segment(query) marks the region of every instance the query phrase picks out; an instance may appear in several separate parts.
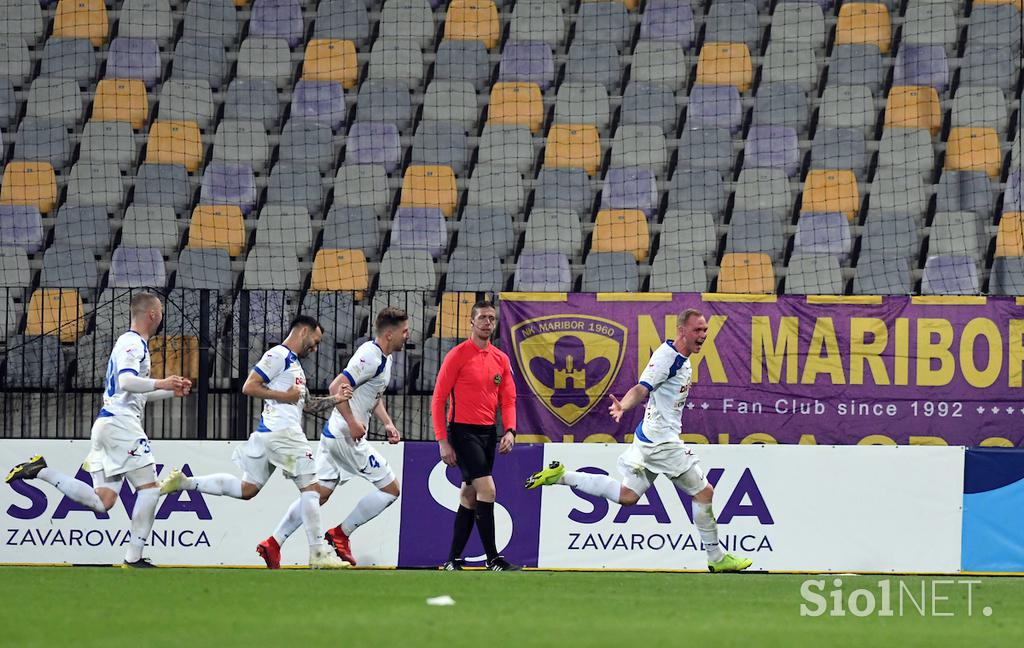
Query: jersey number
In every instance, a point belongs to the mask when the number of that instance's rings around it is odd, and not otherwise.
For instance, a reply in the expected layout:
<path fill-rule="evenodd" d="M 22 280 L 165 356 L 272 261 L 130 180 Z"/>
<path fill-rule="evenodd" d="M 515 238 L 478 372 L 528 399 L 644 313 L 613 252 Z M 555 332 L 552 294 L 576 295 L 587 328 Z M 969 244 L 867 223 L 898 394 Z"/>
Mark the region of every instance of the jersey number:
<path fill-rule="evenodd" d="M 375 456 L 371 455 L 369 458 L 369 464 L 372 468 L 376 468 L 375 469 L 380 467 L 380 465 Z"/>
<path fill-rule="evenodd" d="M 108 361 L 108 365 L 106 377 L 107 391 L 108 396 L 113 397 L 117 388 L 117 368 L 113 359 Z"/>

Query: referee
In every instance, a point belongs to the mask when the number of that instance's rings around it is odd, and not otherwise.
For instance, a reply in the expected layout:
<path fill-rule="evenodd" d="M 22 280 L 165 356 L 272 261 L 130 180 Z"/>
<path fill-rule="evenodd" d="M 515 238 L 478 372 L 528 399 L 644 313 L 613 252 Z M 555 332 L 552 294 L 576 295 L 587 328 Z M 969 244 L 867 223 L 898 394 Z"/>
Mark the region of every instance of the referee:
<path fill-rule="evenodd" d="M 515 443 L 515 404 L 516 394 L 508 356 L 489 343 L 496 324 L 496 308 L 490 301 L 478 301 L 471 310 L 471 333 L 469 339 L 455 347 L 447 354 L 441 366 L 432 399 L 432 418 L 441 458 L 448 466 L 459 465 L 463 481 L 460 494 L 460 505 L 455 518 L 451 548 L 443 570 L 463 570 L 464 561 L 461 556 L 472 530 L 475 520 L 487 557 L 486 568 L 492 571 L 521 570 L 498 554 L 495 539 L 494 505 L 496 494 L 492 473 L 496 445 L 502 454 L 510 453 Z M 496 431 L 496 410 L 500 402 L 505 431 L 498 443 Z"/>

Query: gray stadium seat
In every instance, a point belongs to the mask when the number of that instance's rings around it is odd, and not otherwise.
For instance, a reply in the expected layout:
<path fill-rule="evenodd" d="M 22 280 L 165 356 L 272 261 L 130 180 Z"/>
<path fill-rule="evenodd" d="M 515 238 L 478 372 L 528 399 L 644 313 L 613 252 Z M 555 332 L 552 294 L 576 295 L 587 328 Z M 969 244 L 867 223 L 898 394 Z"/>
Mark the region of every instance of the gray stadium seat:
<path fill-rule="evenodd" d="M 666 134 L 672 134 L 678 117 L 678 111 L 673 92 L 668 88 L 652 84 L 647 84 L 636 82 L 631 82 L 624 91 L 622 99 L 620 117 L 620 124 L 630 125 L 634 124 L 651 125 L 656 125 Z"/>
<path fill-rule="evenodd" d="M 719 173 L 730 173 L 736 159 L 730 131 L 726 128 L 684 128 L 678 139 L 677 148 L 677 165 L 681 168 L 714 170 Z"/>
<path fill-rule="evenodd" d="M 808 92 L 816 87 L 818 80 L 818 70 L 813 46 L 790 41 L 777 41 L 773 39 L 769 44 L 763 60 L 761 71 L 761 83 L 786 83 L 798 85 L 803 91 Z"/>
<path fill-rule="evenodd" d="M 450 166 L 458 177 L 464 174 L 469 160 L 470 151 L 465 132 L 461 124 L 447 121 L 432 121 L 422 120 L 419 125 L 414 136 L 411 155 L 411 164 Z"/>
<path fill-rule="evenodd" d="M 906 259 L 885 256 L 867 257 L 862 256 L 857 266 L 853 286 L 853 293 L 859 295 L 908 295 L 912 293 L 911 276 Z"/>
<path fill-rule="evenodd" d="M 10 336 L 7 340 L 7 356 L 4 377 L 4 386 L 16 388 L 45 389 L 56 389 L 62 383 L 67 369 L 60 346 L 60 342 L 56 336 L 45 335 L 32 337 L 20 336 Z"/>
<path fill-rule="evenodd" d="M 902 32 L 902 42 L 908 45 L 940 45 L 948 47 L 955 44 L 959 36 L 959 30 L 956 17 L 956 8 L 953 4 L 939 3 L 930 3 L 907 7 Z"/>
<path fill-rule="evenodd" d="M 540 209 L 534 208 L 526 224 L 524 249 L 529 249 L 535 252 L 551 252 L 563 254 L 571 258 L 579 256 L 582 251 L 583 237 L 582 228 L 579 217 L 575 211 L 564 209 Z"/>
<path fill-rule="evenodd" d="M 388 187 L 388 178 L 383 166 L 375 165 L 344 165 L 339 167 L 334 180 L 334 204 L 338 206 L 353 207 L 372 207 L 378 215 L 384 215 L 391 201 L 391 193 Z"/>
<path fill-rule="evenodd" d="M 586 172 L 581 169 L 551 168 L 545 168 L 540 170 L 535 183 L 533 204 L 535 208 L 572 209 L 580 213 L 589 212 L 593 199 L 593 190 L 590 183 L 590 179 Z"/>
<path fill-rule="evenodd" d="M 0 126 L 7 128 L 16 122 L 18 114 L 18 104 L 13 83 L 8 79 L 0 78 Z"/>
<path fill-rule="evenodd" d="M 790 83 L 763 83 L 758 89 L 754 102 L 752 124 L 759 125 L 789 126 L 796 129 L 799 134 L 804 135 L 807 131 L 810 112 L 807 97 L 803 89 L 798 85 Z"/>
<path fill-rule="evenodd" d="M 313 240 L 312 227 L 309 215 L 305 208 L 299 206 L 265 205 L 261 210 L 256 230 L 255 246 L 260 247 L 280 247 L 287 248 L 297 257 L 308 257 Z"/>
<path fill-rule="evenodd" d="M 789 2 L 782 2 L 776 5 L 772 18 L 770 35 L 772 44 L 779 42 L 793 42 L 819 49 L 825 46 L 826 27 L 822 9 L 817 3 Z"/>
<path fill-rule="evenodd" d="M 580 7 L 575 19 L 575 40 L 581 42 L 609 43 L 621 49 L 625 46 L 631 34 L 629 17 L 626 7 L 622 4 L 610 2 L 599 2 L 595 3 L 583 3 Z"/>
<path fill-rule="evenodd" d="M 216 39 L 225 46 L 230 46 L 236 42 L 239 34 L 240 22 L 232 0 L 191 0 L 186 7 L 184 14 L 183 38 Z"/>
<path fill-rule="evenodd" d="M 116 164 L 106 163 L 95 164 L 86 162 L 79 162 L 73 166 L 69 175 L 66 204 L 70 205 L 105 206 L 111 211 L 115 211 L 119 208 L 124 197 L 125 189 L 121 174 Z"/>
<path fill-rule="evenodd" d="M 769 255 L 776 263 L 782 260 L 786 242 L 782 222 L 770 212 L 760 211 L 734 211 L 730 220 L 725 249 L 726 252 L 754 253 L 763 253 Z"/>
<path fill-rule="evenodd" d="M 174 61 L 171 74 L 174 79 L 186 81 L 194 81 L 199 80 L 207 82 L 212 89 L 217 90 L 223 85 L 227 77 L 229 66 L 223 44 L 218 40 L 211 38 L 196 38 L 187 36 L 179 40 L 175 47 L 174 54 Z"/>
<path fill-rule="evenodd" d="M 556 49 L 561 45 L 565 35 L 565 15 L 559 3 L 540 0 L 529 1 L 517 2 L 512 11 L 510 22 L 510 33 L 509 40 L 516 41 L 541 41 Z"/>
<path fill-rule="evenodd" d="M 885 128 L 882 134 L 879 144 L 878 167 L 895 167 L 924 174 L 930 174 L 934 166 L 935 160 L 933 147 L 930 133 L 925 129 Z"/>
<path fill-rule="evenodd" d="M 718 237 L 714 217 L 706 212 L 696 212 L 683 209 L 669 209 L 666 213 L 660 231 L 659 248 L 668 248 L 686 255 L 694 255 L 708 261 L 713 261 L 718 249 Z"/>
<path fill-rule="evenodd" d="M 382 121 L 396 124 L 403 133 L 410 128 L 414 111 L 408 89 L 402 82 L 387 80 L 368 80 L 361 85 L 357 99 L 357 110 L 356 117 L 358 121 Z"/>
<path fill-rule="evenodd" d="M 250 37 L 245 39 L 239 48 L 237 63 L 237 78 L 244 79 L 267 79 L 273 81 L 279 89 L 286 86 L 291 79 L 293 71 L 289 46 L 285 39 L 275 38 L 262 38 Z"/>
<path fill-rule="evenodd" d="M 189 210 L 193 192 L 186 169 L 181 165 L 145 164 L 139 166 L 134 182 L 134 204 L 171 206 L 179 216 L 186 214 Z"/>
<path fill-rule="evenodd" d="M 993 263 L 990 277 L 989 294 L 1017 296 L 1024 295 L 1024 257 L 995 257 Z"/>
<path fill-rule="evenodd" d="M 163 206 L 133 204 L 126 209 L 122 226 L 121 239 L 121 244 L 132 247 L 158 248 L 164 256 L 171 256 L 176 250 L 182 234 L 173 207 Z"/>
<path fill-rule="evenodd" d="M 209 82 L 205 80 L 184 80 L 175 78 L 167 80 L 162 86 L 159 96 L 159 117 L 163 120 L 174 120 L 195 121 L 202 130 L 211 126 L 215 114 L 216 108 Z"/>
<path fill-rule="evenodd" d="M 703 259 L 696 255 L 669 248 L 660 248 L 651 265 L 649 291 L 654 292 L 705 292 L 708 288 L 705 263 Z"/>
<path fill-rule="evenodd" d="M 864 180 L 870 159 L 864 134 L 860 129 L 840 129 L 819 127 L 811 144 L 810 155 L 810 169 L 835 170 L 843 169 L 852 170 L 859 180 Z"/>
<path fill-rule="evenodd" d="M 381 261 L 378 282 L 378 291 L 433 291 L 437 284 L 435 267 L 429 253 L 423 250 L 406 250 L 390 249 L 384 253 Z"/>
<path fill-rule="evenodd" d="M 68 126 L 73 126 L 81 119 L 83 104 L 82 95 L 77 82 L 71 79 L 51 78 L 45 78 L 39 77 L 32 82 L 28 95 L 26 111 L 26 116 L 57 121 Z"/>
<path fill-rule="evenodd" d="M 381 11 L 379 30 L 379 38 L 397 39 L 414 43 L 417 48 L 424 49 L 432 45 L 435 35 L 435 28 L 432 9 L 429 0 L 388 0 Z"/>
<path fill-rule="evenodd" d="M 483 247 L 472 247 L 462 244 L 454 250 L 449 259 L 445 284 L 445 290 L 449 292 L 473 292 L 480 291 L 497 293 L 501 291 L 504 281 L 500 258 L 495 248 Z"/>
<path fill-rule="evenodd" d="M 562 84 L 558 91 L 555 103 L 554 118 L 554 124 L 590 124 L 595 126 L 600 130 L 606 130 L 611 120 L 611 110 L 607 91 L 602 85 L 567 82 Z"/>
<path fill-rule="evenodd" d="M 354 207 L 342 207 L 335 203 L 329 211 L 324 222 L 322 247 L 326 249 L 361 249 L 368 260 L 377 260 L 379 255 L 381 232 L 377 214 L 372 206 Z"/>
<path fill-rule="evenodd" d="M 863 45 L 845 44 L 835 46 L 829 64 L 827 85 L 831 87 L 838 86 L 866 86 L 873 92 L 879 92 L 885 80 L 887 68 L 883 62 L 877 45 Z"/>
<path fill-rule="evenodd" d="M 969 127 L 992 128 L 1001 134 L 1006 127 L 1008 120 L 1008 114 L 1005 98 L 1001 89 L 997 87 L 959 87 L 952 102 L 951 119 L 951 127 Z"/>
<path fill-rule="evenodd" d="M 482 42 L 475 40 L 446 40 L 441 42 L 437 50 L 434 68 L 434 80 L 440 80 L 466 82 L 470 82 L 477 91 L 483 90 L 489 83 L 491 68 L 487 51 Z"/>
<path fill-rule="evenodd" d="M 503 209 L 499 207 L 483 207 L 467 206 L 463 212 L 458 238 L 459 248 L 470 247 L 492 250 L 495 255 L 502 258 L 510 256 L 514 250 L 516 238 L 513 227 L 511 216 Z"/>
<path fill-rule="evenodd" d="M 639 288 L 639 276 L 635 258 L 632 252 L 602 253 L 591 252 L 587 256 L 584 266 L 581 288 L 582 292 L 636 292 Z"/>
<path fill-rule="evenodd" d="M 480 111 L 475 90 L 470 82 L 440 79 L 435 79 L 427 88 L 423 98 L 423 120 L 446 120 L 460 123 L 464 129 L 473 130 L 479 117 Z"/>
<path fill-rule="evenodd" d="M 368 69 L 368 78 L 376 80 L 396 81 L 404 83 L 410 88 L 416 88 L 421 85 L 424 79 L 425 71 L 422 54 L 417 44 L 408 41 L 396 40 L 380 37 L 374 42 L 370 54 Z"/>
<path fill-rule="evenodd" d="M 278 156 L 281 162 L 296 166 L 312 166 L 322 173 L 327 172 L 332 168 L 335 158 L 335 152 L 331 130 L 328 125 L 310 120 L 292 118 L 285 125 L 281 132 Z"/>
<path fill-rule="evenodd" d="M 44 29 L 45 25 L 40 3 L 33 0 L 6 0 L 3 7 L 3 15 L 0 19 L 0 41 L 15 39 L 23 40 L 27 45 L 35 45 L 44 35 Z"/>
<path fill-rule="evenodd" d="M 786 270 L 785 290 L 786 294 L 835 295 L 843 294 L 844 288 L 844 283 L 839 262 L 835 256 L 829 255 L 793 255 Z"/>
<path fill-rule="evenodd" d="M 162 47 L 166 47 L 174 36 L 175 18 L 171 11 L 171 7 L 167 0 L 125 0 L 120 10 L 118 25 L 118 37 L 155 39 Z M 191 8 L 191 4 L 186 10 L 186 16 Z"/>
<path fill-rule="evenodd" d="M 298 261 L 291 248 L 275 247 L 254 247 L 246 258 L 242 288 L 246 290 L 254 289 L 283 290 L 297 290 L 301 288 L 301 276 L 299 272 Z"/>
<path fill-rule="evenodd" d="M 960 87 L 995 87 L 1007 92 L 1011 92 L 1017 81 L 1019 64 L 1016 59 L 1011 53 L 1011 49 L 1004 45 L 973 45 L 969 44 L 960 62 L 959 81 Z"/>
<path fill-rule="evenodd" d="M 54 229 L 54 241 L 52 247 L 59 248 L 79 247 L 86 248 L 98 254 L 105 252 L 111 241 L 111 225 L 105 207 L 88 207 L 63 205 L 58 212 Z"/>
<path fill-rule="evenodd" d="M 275 83 L 269 79 L 236 79 L 229 84 L 224 103 L 224 119 L 229 120 L 257 121 L 263 123 L 264 128 L 273 128 L 277 123 L 280 117 L 280 105 Z"/>
<path fill-rule="evenodd" d="M 248 121 L 237 121 L 223 120 L 218 127 L 213 142 L 213 161 L 220 162 L 250 165 L 255 173 L 262 173 L 265 169 L 270 156 L 270 147 L 267 134 L 260 122 Z"/>
<path fill-rule="evenodd" d="M 742 169 L 736 183 L 734 202 L 734 210 L 762 210 L 769 211 L 777 216 L 780 221 L 789 217 L 793 201 L 792 192 L 785 171 L 781 169 L 770 168 Z"/>
<path fill-rule="evenodd" d="M 315 215 L 320 213 L 323 198 L 323 184 L 322 179 L 317 169 L 299 166 L 281 161 L 272 170 L 267 183 L 267 204 L 293 205 L 301 207 L 311 214 Z"/>
<path fill-rule="evenodd" d="M 121 170 L 125 170 L 134 165 L 137 155 L 133 130 L 128 122 L 99 122 L 94 120 L 87 123 L 83 129 L 79 159 L 99 163 L 109 163 L 117 165 Z"/>
<path fill-rule="evenodd" d="M 897 258 L 905 260 L 911 258 L 916 257 L 919 251 L 918 228 L 911 216 L 906 214 L 892 213 L 871 213 L 868 218 L 863 229 L 861 241 L 861 258 Z"/>
<path fill-rule="evenodd" d="M 610 167 L 614 168 L 619 167 L 641 167 L 649 169 L 658 175 L 663 175 L 667 166 L 669 155 L 664 137 L 660 128 L 652 125 L 620 125 L 616 132 L 612 142 Z"/>
<path fill-rule="evenodd" d="M 675 91 L 685 88 L 689 75 L 689 66 L 687 58 L 679 44 L 670 42 L 640 40 L 634 49 L 630 71 L 631 79 L 640 83 L 657 84 Z"/>
<path fill-rule="evenodd" d="M 994 205 L 993 188 L 987 174 L 983 171 L 953 171 L 945 170 L 936 186 L 936 212 L 972 211 L 985 219 L 991 214 Z"/>
<path fill-rule="evenodd" d="M 517 169 L 521 173 L 527 173 L 532 167 L 536 157 L 534 150 L 532 136 L 528 127 L 518 125 L 498 124 L 486 124 L 480 137 L 478 149 L 478 163 L 486 165 L 507 166 Z"/>
<path fill-rule="evenodd" d="M 611 93 L 617 92 L 622 74 L 619 52 L 613 44 L 596 42 L 582 42 L 577 40 L 569 47 L 564 77 L 565 82 L 603 85 Z"/>
<path fill-rule="evenodd" d="M 916 219 L 920 219 L 927 206 L 927 195 L 920 175 L 900 169 L 888 167 L 882 167 L 876 170 L 875 176 L 870 186 L 869 208 L 871 212 L 899 212 L 911 214 Z"/>
<path fill-rule="evenodd" d="M 505 167 L 481 165 L 477 165 L 473 171 L 468 185 L 468 204 L 473 206 L 496 207 L 503 209 L 508 213 L 513 214 L 520 212 L 525 201 L 525 190 L 522 177 L 516 170 Z"/>
<path fill-rule="evenodd" d="M 728 196 L 724 187 L 720 173 L 709 169 L 677 169 L 669 182 L 668 207 L 710 213 L 719 221 L 724 211 Z"/>
<path fill-rule="evenodd" d="M 366 45 L 371 34 L 371 28 L 368 14 L 366 8 L 362 3 L 345 0 L 328 0 L 319 4 L 314 25 L 314 38 L 322 39 L 326 38 L 348 40 L 353 41 L 358 49 Z"/>
<path fill-rule="evenodd" d="M 41 161 L 50 163 L 57 172 L 63 170 L 70 162 L 73 147 L 66 125 L 58 121 L 31 117 L 26 117 L 20 122 L 14 141 L 14 160 Z"/>
<path fill-rule="evenodd" d="M 824 90 L 819 103 L 819 114 L 818 121 L 819 127 L 834 128 L 849 128 L 858 129 L 866 132 L 873 131 L 877 118 L 874 101 L 870 88 L 864 85 L 836 86 L 830 85 Z"/>
<path fill-rule="evenodd" d="M 31 271 L 26 253 L 22 248 L 6 247 L 0 247 L 0 288 L 24 288 L 30 285 L 32 278 Z"/>
<path fill-rule="evenodd" d="M 10 39 L 9 41 L 0 45 L 0 77 L 10 79 L 13 84 L 20 87 L 24 85 L 31 76 L 31 56 L 27 45 L 19 39 Z"/>
<path fill-rule="evenodd" d="M 223 249 L 195 249 L 187 248 L 182 250 L 178 260 L 176 286 L 183 288 L 208 289 L 224 291 L 231 290 L 234 284 L 234 279 L 231 269 L 231 261 L 227 251 Z"/>
<path fill-rule="evenodd" d="M 82 88 L 86 87 L 97 77 L 99 66 L 99 61 L 93 48 L 88 39 L 49 38 L 45 44 L 41 58 L 40 76 L 75 80 Z"/>
<path fill-rule="evenodd" d="M 63 247 L 55 244 L 44 252 L 40 282 L 40 287 L 51 288 L 75 288 L 83 291 L 83 297 L 90 297 L 85 291 L 91 292 L 99 286 L 99 275 L 94 249 L 79 247 Z"/>
<path fill-rule="evenodd" d="M 985 230 L 985 224 L 974 212 L 937 212 L 934 216 L 929 235 L 928 255 L 963 256 L 969 256 L 975 259 L 980 259 L 984 256 L 988 243 L 988 236 Z"/>

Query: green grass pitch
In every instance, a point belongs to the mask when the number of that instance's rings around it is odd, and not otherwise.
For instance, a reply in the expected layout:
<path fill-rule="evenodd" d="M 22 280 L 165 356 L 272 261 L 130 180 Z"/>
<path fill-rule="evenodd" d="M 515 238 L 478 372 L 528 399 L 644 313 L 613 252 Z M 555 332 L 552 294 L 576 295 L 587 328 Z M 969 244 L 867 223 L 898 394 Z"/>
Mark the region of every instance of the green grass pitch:
<path fill-rule="evenodd" d="M 525 572 L 517 573 L 356 570 L 316 573 L 304 570 L 176 569 L 133 571 L 109 568 L 1 567 L 0 646 L 30 646 L 165 646 L 177 648 L 244 646 L 378 646 L 386 648 L 427 646 L 495 648 L 507 646 L 627 646 L 860 647 L 956 646 L 974 648 L 1024 645 L 1024 577 L 819 576 L 750 574 Z M 857 589 L 867 589 L 880 599 L 879 580 L 891 582 L 893 617 L 800 616 L 801 584 L 808 578 L 824 579 L 830 604 L 833 580 L 842 578 L 842 599 Z M 968 615 L 966 586 L 938 583 L 936 592 L 941 598 L 934 610 L 929 599 L 925 616 L 904 597 L 903 616 L 898 615 L 900 581 L 919 599 L 922 580 L 929 595 L 935 580 L 951 582 L 970 579 L 980 581 L 972 586 L 972 614 Z M 457 601 L 452 607 L 427 606 L 426 598 L 447 594 Z M 932 617 L 933 610 L 953 616 Z"/>

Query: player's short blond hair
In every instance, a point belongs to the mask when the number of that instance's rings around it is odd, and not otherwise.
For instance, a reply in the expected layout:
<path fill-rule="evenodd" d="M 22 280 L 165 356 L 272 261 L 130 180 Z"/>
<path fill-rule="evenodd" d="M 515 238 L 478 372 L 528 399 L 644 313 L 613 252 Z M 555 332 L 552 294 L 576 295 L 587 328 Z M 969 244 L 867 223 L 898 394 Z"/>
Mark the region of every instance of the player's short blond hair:
<path fill-rule="evenodd" d="M 139 318 L 145 315 L 148 311 L 161 303 L 158 297 L 154 294 L 148 291 L 144 291 L 133 294 L 130 303 L 130 311 L 132 319 Z"/>
<path fill-rule="evenodd" d="M 686 325 L 690 318 L 695 317 L 704 317 L 703 313 L 699 309 L 691 308 L 687 308 L 678 315 L 677 322 L 677 326 L 681 327 Z"/>

